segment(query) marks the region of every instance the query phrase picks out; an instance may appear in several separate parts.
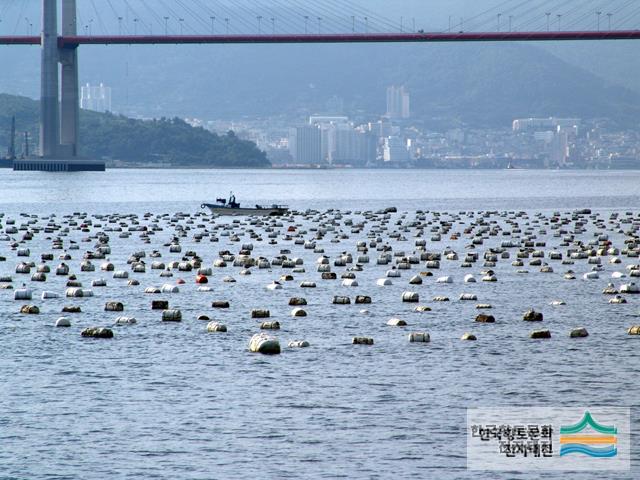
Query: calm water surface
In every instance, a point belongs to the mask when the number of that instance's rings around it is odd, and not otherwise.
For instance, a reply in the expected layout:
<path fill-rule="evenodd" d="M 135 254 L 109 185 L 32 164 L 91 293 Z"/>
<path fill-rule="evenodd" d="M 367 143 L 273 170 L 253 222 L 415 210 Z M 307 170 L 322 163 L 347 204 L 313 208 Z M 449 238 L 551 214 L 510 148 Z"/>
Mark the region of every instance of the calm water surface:
<path fill-rule="evenodd" d="M 16 172 L 0 169 L 0 201 L 8 209 L 19 209 L 23 204 L 25 209 L 49 212 L 52 204 L 58 209 L 88 209 L 103 211 L 143 211 L 150 208 L 193 211 L 203 200 L 214 200 L 216 196 L 226 196 L 232 189 L 241 202 L 287 202 L 297 209 L 312 208 L 322 209 L 333 208 L 375 208 L 392 203 L 402 209 L 504 209 L 509 208 L 547 210 L 589 205 L 593 208 L 636 208 L 640 203 L 640 171 L 528 171 L 524 170 L 498 171 L 463 171 L 408 170 L 392 171 L 354 170 L 268 170 L 111 170 L 106 173 L 57 174 L 33 172 Z"/>
<path fill-rule="evenodd" d="M 163 324 L 149 308 L 150 296 L 141 293 L 145 286 L 164 284 L 154 270 L 140 275 L 141 285 L 137 290 L 101 271 L 77 274 L 87 288 L 95 278 L 107 278 L 109 287 L 91 299 L 40 301 L 41 289 L 64 292 L 66 279 L 50 274 L 46 285 L 31 285 L 40 316 L 22 316 L 11 291 L 0 291 L 0 372 L 0 479 L 78 479 L 343 478 L 477 478 L 478 474 L 465 471 L 466 407 L 505 405 L 575 406 L 608 405 L 632 407 L 633 458 L 637 458 L 638 401 L 640 390 L 635 375 L 640 344 L 626 335 L 626 327 L 638 322 L 639 300 L 630 295 L 628 304 L 612 307 L 601 293 L 612 271 L 625 268 L 607 264 L 598 281 L 586 282 L 580 276 L 591 268 L 585 262 L 572 266 L 579 280 L 562 280 L 563 266 L 554 264 L 555 273 L 515 275 L 508 259 L 497 264 L 498 284 L 463 285 L 464 273 L 480 274 L 481 261 L 470 270 L 444 264 L 437 275 L 453 275 L 453 285 L 429 282 L 414 288 L 435 311 L 421 316 L 398 301 L 410 274 L 381 290 L 374 284 L 387 268 L 373 265 L 358 273 L 359 288 L 342 287 L 338 281 L 311 291 L 299 291 L 299 280 L 317 280 L 314 251 L 298 249 L 292 253 L 303 258 L 307 272 L 280 291 L 270 292 L 263 287 L 280 276 L 282 270 L 262 271 L 241 278 L 233 267 L 214 272 L 211 293 L 196 293 L 192 280 L 169 300 L 185 316 L 181 324 Z M 464 171 L 346 171 L 112 170 L 104 174 L 82 173 L 67 175 L 0 171 L 0 210 L 20 222 L 19 212 L 42 215 L 74 212 L 155 214 L 199 211 L 200 203 L 233 192 L 243 203 L 284 202 L 295 208 L 362 210 L 394 205 L 413 214 L 416 209 L 456 212 L 460 210 L 525 210 L 530 213 L 588 207 L 607 216 L 609 211 L 640 211 L 640 172 Z M 264 306 L 284 325 L 278 336 L 283 344 L 294 338 L 307 338 L 313 347 L 270 358 L 248 354 L 247 341 L 257 328 L 248 311 Z M 103 311 L 108 300 L 122 300 L 138 325 L 116 328 L 114 341 L 82 341 L 78 331 L 89 325 L 110 325 L 118 314 Z M 146 246 L 135 234 L 127 240 L 110 235 L 116 269 L 128 270 L 127 257 L 136 250 L 162 248 L 164 262 L 181 258 L 161 247 L 175 232 L 167 229 Z M 533 343 L 519 318 L 530 305 L 545 313 L 544 327 L 553 330 L 553 340 Z M 194 243 L 192 236 L 182 239 L 183 251 L 196 249 L 208 267 L 221 249 L 239 250 L 239 243 Z M 486 474 L 493 478 L 639 478 L 636 464 L 628 474 Z M 495 325 L 474 325 L 475 302 L 457 302 L 459 293 L 476 292 L 481 303 L 492 303 Z M 406 318 L 412 331 L 430 331 L 430 345 L 408 345 L 405 331 L 384 326 L 391 316 Z M 331 306 L 335 294 L 373 296 L 369 315 L 359 315 L 359 306 Z M 72 329 L 52 328 L 63 304 L 82 304 L 83 313 L 72 317 Z M 196 316 L 203 313 L 230 326 L 227 336 L 206 335 Z M 332 259 L 366 237 L 363 233 L 333 245 L 328 235 L 320 243 Z M 15 275 L 16 252 L 0 241 L 0 275 Z M 307 318 L 290 319 L 287 299 L 304 295 L 309 301 Z M 279 238 L 279 245 L 255 244 L 254 256 L 275 257 L 281 248 L 295 248 Z M 30 243 L 32 261 L 40 263 L 39 253 L 54 251 L 42 233 Z M 428 250 L 442 251 L 448 245 L 464 255 L 465 238 L 428 244 Z M 353 335 L 369 335 L 377 339 L 373 348 L 349 345 Z M 584 325 L 592 335 L 578 342 L 567 339 L 569 329 Z M 230 299 L 231 310 L 212 311 L 211 300 Z M 86 242 L 69 263 L 77 273 L 82 253 L 93 246 Z M 460 342 L 459 336 L 470 329 L 480 336 L 476 343 Z M 406 242 L 391 242 L 395 250 L 413 251 L 413 237 Z M 454 301 L 434 306 L 433 295 L 447 295 Z M 235 275 L 237 284 L 222 284 L 224 275 Z M 554 299 L 566 300 L 566 307 L 550 307 Z M 623 237 L 611 231 L 611 237 L 619 246 Z M 70 239 L 81 241 L 82 232 L 71 232 Z"/>

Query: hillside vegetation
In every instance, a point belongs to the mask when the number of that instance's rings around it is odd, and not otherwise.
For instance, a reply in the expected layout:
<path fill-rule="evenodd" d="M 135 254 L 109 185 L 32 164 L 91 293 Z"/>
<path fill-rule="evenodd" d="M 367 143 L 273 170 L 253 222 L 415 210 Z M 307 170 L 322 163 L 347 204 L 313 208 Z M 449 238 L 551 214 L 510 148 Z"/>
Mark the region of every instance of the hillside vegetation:
<path fill-rule="evenodd" d="M 160 164 L 170 164 L 180 166 L 219 167 L 267 167 L 269 163 L 264 152 L 260 151 L 253 142 L 239 139 L 232 131 L 221 136 L 201 128 L 194 128 L 179 118 L 148 120 L 136 120 L 122 116 L 86 111 L 81 111 L 81 155 L 90 158 L 118 160 L 130 163 L 145 164 L 149 166 Z M 39 106 L 38 102 L 24 97 L 0 94 L 0 145 L 8 146 L 11 118 L 15 114 L 18 133 L 29 132 L 32 150 L 38 137 L 38 120 Z M 17 140 L 19 153 L 23 142 L 21 134 Z"/>

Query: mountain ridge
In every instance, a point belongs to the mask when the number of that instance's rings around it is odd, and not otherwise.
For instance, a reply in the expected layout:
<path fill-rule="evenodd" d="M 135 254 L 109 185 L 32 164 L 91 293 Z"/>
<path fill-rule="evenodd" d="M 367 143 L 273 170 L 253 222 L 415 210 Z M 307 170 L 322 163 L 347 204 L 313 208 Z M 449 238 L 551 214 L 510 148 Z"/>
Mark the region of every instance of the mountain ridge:
<path fill-rule="evenodd" d="M 301 118 L 313 112 L 326 111 L 327 100 L 336 95 L 343 99 L 346 113 L 356 117 L 381 115 L 385 110 L 385 88 L 392 84 L 406 84 L 411 92 L 412 108 L 418 119 L 441 117 L 475 126 L 505 124 L 515 117 L 530 116 L 574 116 L 586 118 L 609 117 L 621 124 L 636 124 L 640 114 L 640 93 L 606 80 L 561 58 L 554 53 L 534 45 L 511 43 L 476 43 L 468 44 L 285 45 L 257 45 L 137 47 L 85 47 L 80 51 L 81 79 L 93 83 L 103 82 L 113 88 L 114 110 L 147 117 L 195 116 L 206 119 L 282 116 Z M 0 73 L 0 91 L 28 91 L 35 96 L 38 88 L 33 79 L 37 72 L 37 63 L 30 59 Z"/>

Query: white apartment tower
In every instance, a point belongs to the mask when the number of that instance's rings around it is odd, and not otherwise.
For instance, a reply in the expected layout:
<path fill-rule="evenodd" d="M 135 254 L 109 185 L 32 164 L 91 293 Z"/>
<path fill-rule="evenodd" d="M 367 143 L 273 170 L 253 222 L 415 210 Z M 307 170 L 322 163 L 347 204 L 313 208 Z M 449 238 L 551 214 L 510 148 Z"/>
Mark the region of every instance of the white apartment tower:
<path fill-rule="evenodd" d="M 289 144 L 290 152 L 296 164 L 302 164 L 315 165 L 323 163 L 324 159 L 322 155 L 322 132 L 316 125 L 304 125 L 293 129 L 290 132 Z"/>
<path fill-rule="evenodd" d="M 410 118 L 410 94 L 404 86 L 396 87 L 398 86 L 391 86 L 387 88 L 387 108 L 386 117 L 393 119 L 405 119 Z"/>
<path fill-rule="evenodd" d="M 402 138 L 395 136 L 391 136 L 384 139 L 383 156 L 384 163 L 385 162 L 401 163 L 410 161 L 409 152 L 406 144 Z"/>
<path fill-rule="evenodd" d="M 81 88 L 81 97 L 80 108 L 100 112 L 112 112 L 112 99 L 111 88 L 101 83 L 97 86 L 93 86 L 88 83 Z"/>

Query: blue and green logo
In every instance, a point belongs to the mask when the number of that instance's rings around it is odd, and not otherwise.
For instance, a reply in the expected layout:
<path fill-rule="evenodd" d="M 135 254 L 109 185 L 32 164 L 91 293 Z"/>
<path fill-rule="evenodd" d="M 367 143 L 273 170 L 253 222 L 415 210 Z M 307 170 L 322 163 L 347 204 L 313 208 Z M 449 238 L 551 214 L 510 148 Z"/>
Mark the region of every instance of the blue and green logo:
<path fill-rule="evenodd" d="M 561 426 L 560 433 L 560 456 L 572 454 L 581 454 L 592 457 L 599 458 L 608 458 L 617 456 L 617 430 L 616 426 L 605 426 L 596 422 L 587 410 L 582 418 L 577 424 L 566 426 Z"/>

